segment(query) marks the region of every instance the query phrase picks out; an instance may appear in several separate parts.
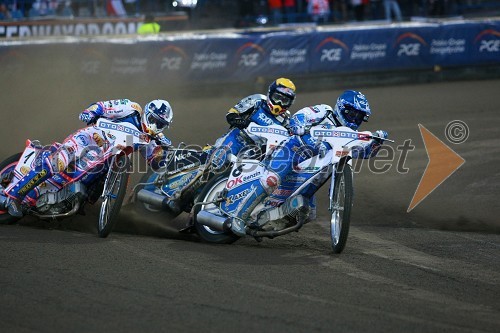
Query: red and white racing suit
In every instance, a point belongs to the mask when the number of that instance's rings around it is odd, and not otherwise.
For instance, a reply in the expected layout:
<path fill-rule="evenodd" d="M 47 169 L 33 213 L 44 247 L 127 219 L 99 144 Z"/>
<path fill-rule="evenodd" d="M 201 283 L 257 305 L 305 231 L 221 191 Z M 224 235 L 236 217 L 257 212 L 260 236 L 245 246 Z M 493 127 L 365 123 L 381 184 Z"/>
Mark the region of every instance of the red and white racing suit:
<path fill-rule="evenodd" d="M 46 180 L 56 187 L 60 188 L 69 182 L 74 181 L 85 174 L 85 172 L 103 163 L 111 152 L 114 139 L 113 135 L 92 125 L 70 134 L 61 144 L 57 143 L 44 148 L 34 162 L 30 171 L 25 174 L 18 182 L 10 185 L 5 192 L 11 198 L 21 200 L 36 187 Z M 79 119 L 89 124 L 95 122 L 99 117 L 131 123 L 136 126 L 139 131 L 143 132 L 140 116 L 142 109 L 140 105 L 127 99 L 102 101 L 92 104 L 79 115 Z M 142 146 L 139 150 L 149 164 L 160 161 L 164 156 L 163 145 L 169 145 L 170 141 L 161 133 L 157 137 L 153 138 L 146 136 L 150 141 L 149 145 Z M 77 172 L 72 171 L 71 179 L 68 179 L 67 173 L 63 172 L 73 161 Z M 36 197 L 36 193 L 32 193 L 31 197 Z"/>

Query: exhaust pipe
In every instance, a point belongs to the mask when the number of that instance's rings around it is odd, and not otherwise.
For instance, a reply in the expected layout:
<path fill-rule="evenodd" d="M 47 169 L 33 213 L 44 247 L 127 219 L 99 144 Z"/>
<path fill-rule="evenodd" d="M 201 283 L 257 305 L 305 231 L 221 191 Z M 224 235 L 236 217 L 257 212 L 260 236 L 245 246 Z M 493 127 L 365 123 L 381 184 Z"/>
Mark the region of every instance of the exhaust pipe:
<path fill-rule="evenodd" d="M 144 189 L 141 189 L 137 194 L 137 199 L 142 202 L 149 204 L 158 208 L 161 208 L 168 207 L 167 203 L 168 199 L 163 195 L 158 194 Z"/>
<path fill-rule="evenodd" d="M 231 222 L 230 218 L 220 216 L 216 215 L 204 210 L 200 210 L 196 216 L 197 222 L 204 225 L 217 230 L 222 231 L 226 231 L 230 230 L 231 226 Z"/>

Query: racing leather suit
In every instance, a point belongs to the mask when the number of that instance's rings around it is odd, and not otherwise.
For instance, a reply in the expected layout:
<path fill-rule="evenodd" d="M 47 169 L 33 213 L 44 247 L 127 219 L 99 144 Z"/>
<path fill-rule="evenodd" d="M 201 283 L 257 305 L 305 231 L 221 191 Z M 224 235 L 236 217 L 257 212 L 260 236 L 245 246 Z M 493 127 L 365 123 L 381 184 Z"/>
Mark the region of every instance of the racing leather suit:
<path fill-rule="evenodd" d="M 21 202 L 28 194 L 27 201 L 36 200 L 37 193 L 31 191 L 46 180 L 58 188 L 62 188 L 69 181 L 73 181 L 84 175 L 86 171 L 103 163 L 106 156 L 113 146 L 114 136 L 92 125 L 99 117 L 131 123 L 136 126 L 139 131 L 143 132 L 140 116 L 142 109 L 140 105 L 127 99 L 119 99 L 115 100 L 102 101 L 92 104 L 80 114 L 79 118 L 90 126 L 83 128 L 68 136 L 61 144 L 57 143 L 43 149 L 35 159 L 34 167 L 16 183 L 8 187 L 5 191 L 6 195 Z M 138 149 L 149 164 L 160 163 L 165 153 L 161 146 L 170 146 L 170 141 L 161 133 L 154 138 L 144 135 L 147 139 L 151 140 L 149 144 Z M 73 179 L 68 179 L 67 173 L 63 173 L 72 162 L 74 167 L 71 173 Z"/>
<path fill-rule="evenodd" d="M 248 126 L 251 121 L 259 125 L 266 126 L 277 124 L 286 127 L 288 126 L 288 117 L 286 114 L 278 116 L 272 115 L 267 104 L 267 96 L 260 94 L 254 94 L 244 98 L 227 112 L 226 119 L 231 126 L 228 132 L 218 139 L 215 143 L 215 147 L 220 148 L 216 150 L 212 159 L 212 163 L 216 168 L 221 167 L 223 163 L 228 160 L 229 154 L 237 156 L 244 147 L 254 144 L 254 142 L 248 142 L 249 138 L 241 131 Z"/>
<path fill-rule="evenodd" d="M 316 155 L 325 156 L 328 151 L 332 149 L 329 143 L 318 140 L 309 133 L 310 128 L 314 126 L 319 126 L 323 128 L 334 128 L 342 125 L 333 117 L 326 117 L 332 113 L 332 109 L 329 105 L 323 104 L 303 108 L 297 112 L 290 118 L 289 130 L 292 135 L 285 143 L 281 145 L 272 153 L 271 157 L 263 162 L 266 167 L 266 171 L 263 176 L 252 181 L 252 187 L 255 187 L 255 191 L 244 199 L 235 215 L 239 218 L 242 218 L 243 214 L 251 212 L 255 206 L 259 202 L 266 196 L 273 192 L 279 185 L 282 179 L 291 172 L 293 167 L 297 165 L 303 161 Z M 352 151 L 353 158 L 369 158 L 376 155 L 381 145 L 381 140 L 372 139 L 357 146 Z M 317 189 L 311 187 L 310 200 L 309 205 L 315 215 L 315 199 L 314 194 Z M 240 224 L 243 221 L 232 221 Z M 314 218 L 310 216 L 309 219 Z"/>

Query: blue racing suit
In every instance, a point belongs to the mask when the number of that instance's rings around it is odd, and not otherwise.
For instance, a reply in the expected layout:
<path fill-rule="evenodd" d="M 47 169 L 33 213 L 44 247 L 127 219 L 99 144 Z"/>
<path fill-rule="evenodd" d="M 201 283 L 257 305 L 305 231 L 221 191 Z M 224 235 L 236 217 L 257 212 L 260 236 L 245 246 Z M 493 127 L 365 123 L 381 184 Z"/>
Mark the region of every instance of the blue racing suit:
<path fill-rule="evenodd" d="M 289 130 L 292 135 L 288 140 L 277 148 L 272 154 L 269 159 L 263 162 L 266 167 L 266 171 L 260 179 L 253 180 L 252 186 L 256 188 L 255 192 L 246 198 L 236 213 L 237 218 L 241 218 L 245 212 L 251 212 L 255 206 L 263 197 L 272 193 L 279 185 L 282 179 L 291 172 L 293 167 L 306 160 L 316 155 L 325 156 L 328 151 L 333 148 L 326 142 L 320 141 L 311 135 L 309 131 L 311 127 L 318 126 L 332 128 L 341 126 L 334 117 L 328 116 L 332 114 L 332 109 L 329 105 L 323 104 L 313 106 L 304 108 L 300 110 L 291 117 L 289 125 Z M 352 153 L 354 158 L 369 158 L 376 155 L 381 145 L 380 140 L 373 139 L 353 149 Z M 315 201 L 313 193 L 311 193 L 310 208 L 315 209 Z M 383 131 L 376 131 L 377 135 L 387 139 L 387 133 Z"/>
<path fill-rule="evenodd" d="M 238 102 L 236 105 L 229 110 L 226 116 L 226 120 L 231 126 L 228 132 L 218 139 L 215 143 L 215 147 L 220 148 L 215 151 L 212 161 L 215 167 L 220 167 L 228 158 L 228 154 L 237 156 L 243 148 L 254 144 L 254 142 L 248 142 L 250 138 L 241 132 L 252 122 L 259 125 L 266 126 L 277 124 L 286 127 L 288 126 L 288 118 L 287 114 L 276 116 L 272 115 L 267 104 L 267 96 L 260 94 L 255 94 L 247 97 Z"/>

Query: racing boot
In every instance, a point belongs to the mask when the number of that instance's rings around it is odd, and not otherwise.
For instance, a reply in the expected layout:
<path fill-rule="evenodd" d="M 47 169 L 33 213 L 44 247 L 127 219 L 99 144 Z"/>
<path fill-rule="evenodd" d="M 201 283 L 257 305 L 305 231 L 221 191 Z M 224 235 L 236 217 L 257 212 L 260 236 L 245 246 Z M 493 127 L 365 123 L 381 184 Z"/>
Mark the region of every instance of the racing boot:
<path fill-rule="evenodd" d="M 16 217 L 22 217 L 23 215 L 22 213 L 20 204 L 15 200 L 11 199 L 6 193 L 5 195 L 5 191 L 2 186 L 0 186 L 0 190 L 3 194 L 0 194 L 0 210 L 7 210 L 10 215 Z"/>
<path fill-rule="evenodd" d="M 2 194 L 0 194 L 0 210 L 4 210 L 7 209 L 8 205 L 10 202 L 9 198 L 6 196 Z"/>
<path fill-rule="evenodd" d="M 24 212 L 20 201 L 16 199 L 13 199 L 9 198 L 8 201 L 7 207 L 9 215 L 20 218 L 24 216 Z"/>
<path fill-rule="evenodd" d="M 314 194 L 309 200 L 309 213 L 306 221 L 304 222 L 307 223 L 315 220 L 317 216 L 316 202 L 316 198 Z"/>
<path fill-rule="evenodd" d="M 32 170 L 29 172 L 22 178 L 19 181 L 15 186 L 9 189 L 6 192 L 8 196 L 7 208 L 10 215 L 16 217 L 22 217 L 24 213 L 21 203 L 26 196 L 28 194 L 37 186 L 49 178 L 51 173 L 43 169 L 39 172 Z"/>
<path fill-rule="evenodd" d="M 167 203 L 168 210 L 169 209 L 172 213 L 172 214 L 176 216 L 180 214 L 182 211 L 182 210 L 179 204 L 178 200 L 169 200 Z"/>
<path fill-rule="evenodd" d="M 246 235 L 246 221 L 252 218 L 251 214 L 254 208 L 266 197 L 278 186 L 279 180 L 279 176 L 275 173 L 271 171 L 267 171 L 262 178 L 253 180 L 246 188 L 250 190 L 245 196 L 245 197 L 238 205 L 235 212 L 236 216 L 231 219 L 231 230 L 237 235 L 242 236 Z"/>
<path fill-rule="evenodd" d="M 17 217 L 23 217 L 23 212 L 21 203 L 27 194 L 35 188 L 53 175 L 52 168 L 50 161 L 50 151 L 44 151 L 35 163 L 35 168 L 31 170 L 18 181 L 14 186 L 9 186 L 4 193 L 9 197 L 9 202 L 6 204 L 10 215 Z"/>

